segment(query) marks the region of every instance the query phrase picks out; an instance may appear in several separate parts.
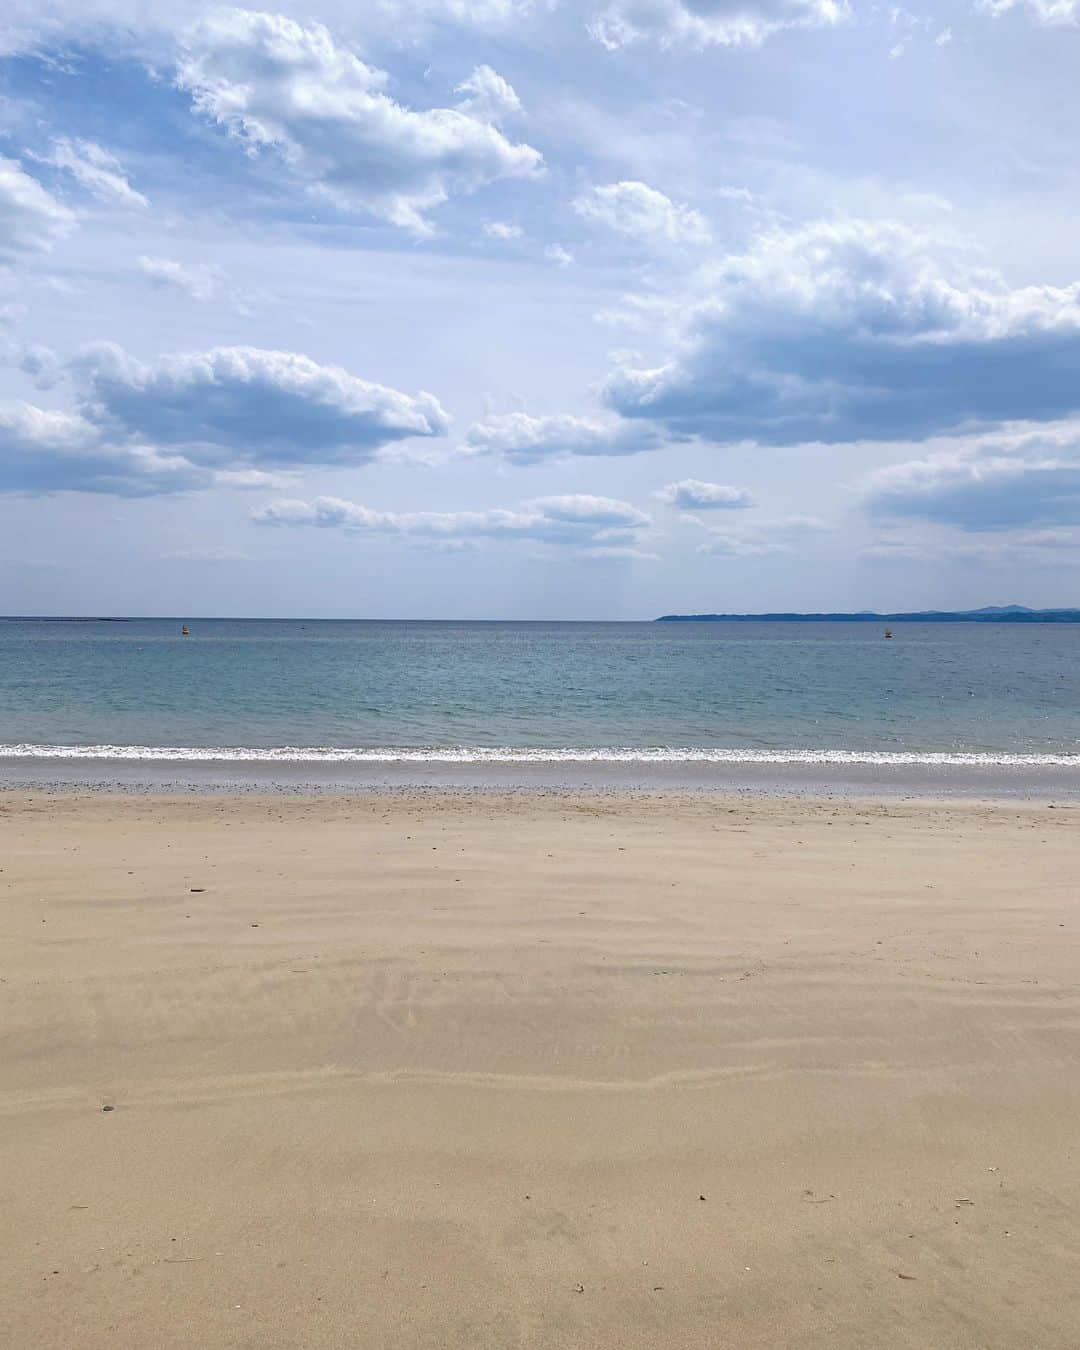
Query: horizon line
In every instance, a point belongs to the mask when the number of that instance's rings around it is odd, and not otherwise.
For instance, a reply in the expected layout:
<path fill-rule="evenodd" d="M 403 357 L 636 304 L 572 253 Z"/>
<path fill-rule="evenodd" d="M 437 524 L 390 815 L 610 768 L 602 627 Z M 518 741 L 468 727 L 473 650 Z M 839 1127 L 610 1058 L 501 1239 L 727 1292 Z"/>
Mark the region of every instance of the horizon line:
<path fill-rule="evenodd" d="M 939 607 L 902 611 L 868 609 L 836 610 L 700 611 L 672 611 L 641 618 L 486 617 L 450 616 L 441 617 L 391 616 L 236 615 L 204 614 L 44 613 L 0 614 L 0 622 L 135 622 L 146 621 L 188 623 L 209 622 L 363 623 L 507 623 L 626 624 L 651 623 L 673 618 L 689 621 L 730 617 L 734 619 L 765 618 L 771 615 L 793 616 L 811 619 L 821 616 L 831 616 L 898 619 L 908 615 L 937 614 L 967 615 L 996 610 L 1018 610 L 1033 613 L 1080 612 L 1080 605 L 1022 605 L 1014 603 L 1007 605 L 984 605 L 972 608 L 954 609 Z"/>

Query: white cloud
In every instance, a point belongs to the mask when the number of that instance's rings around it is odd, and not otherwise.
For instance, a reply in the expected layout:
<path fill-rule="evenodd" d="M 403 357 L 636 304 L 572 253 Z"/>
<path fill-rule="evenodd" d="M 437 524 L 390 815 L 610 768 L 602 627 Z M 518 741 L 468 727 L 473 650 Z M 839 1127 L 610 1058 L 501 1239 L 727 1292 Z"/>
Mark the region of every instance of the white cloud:
<path fill-rule="evenodd" d="M 141 272 L 156 286 L 179 291 L 196 301 L 207 302 L 219 296 L 227 286 L 227 279 L 223 269 L 214 264 L 185 264 L 169 258 L 143 256 L 137 261 Z"/>
<path fill-rule="evenodd" d="M 203 22 L 191 32 L 176 80 L 191 95 L 195 110 L 228 130 L 254 155 L 272 149 L 289 172 L 345 207 L 358 207 L 422 236 L 432 231 L 425 214 L 455 193 L 467 193 L 500 179 L 534 177 L 542 167 L 542 156 L 530 146 L 511 142 L 493 124 L 458 107 L 416 111 L 396 102 L 387 91 L 387 73 L 364 63 L 319 23 L 303 25 L 281 16 L 231 9 Z M 484 76 L 484 86 L 491 97 L 491 82 Z"/>
<path fill-rule="evenodd" d="M 450 22 L 462 25 L 495 31 L 500 31 L 513 22 L 520 22 L 538 8 L 554 7 L 558 0 L 372 0 L 376 6 L 395 28 L 399 28 L 403 19 L 413 18 L 436 23 Z"/>
<path fill-rule="evenodd" d="M 138 260 L 138 268 L 151 285 L 159 289 L 175 291 L 198 303 L 220 302 L 242 315 L 251 315 L 253 303 L 265 298 L 265 293 L 249 294 L 232 283 L 225 269 L 214 263 L 185 263 L 175 259 L 143 255 Z"/>
<path fill-rule="evenodd" d="M 19 362 L 19 368 L 32 379 L 38 389 L 51 389 L 62 379 L 62 363 L 53 350 L 42 344 L 28 344 L 22 350 Z"/>
<path fill-rule="evenodd" d="M 119 161 L 94 141 L 65 137 L 54 140 L 51 153 L 41 161 L 66 171 L 86 190 L 103 202 L 132 209 L 146 209 L 149 205 L 148 199 L 132 187 Z"/>
<path fill-rule="evenodd" d="M 658 499 L 682 510 L 691 511 L 695 510 L 740 509 L 752 507 L 755 503 L 751 494 L 745 489 L 693 479 L 687 479 L 669 484 L 655 494 Z"/>
<path fill-rule="evenodd" d="M 103 492 L 121 495 L 149 495 L 208 487 L 215 481 L 213 471 L 194 465 L 181 456 L 169 456 L 141 443 L 118 443 L 108 440 L 92 422 L 78 415 L 45 410 L 26 404 L 0 407 L 0 492 L 46 493 L 60 491 Z"/>
<path fill-rule="evenodd" d="M 1080 0 L 978 0 L 976 8 L 996 16 L 1015 9 L 1022 10 L 1027 13 L 1038 22 L 1047 25 L 1070 25 L 1080 22 Z"/>
<path fill-rule="evenodd" d="M 80 417 L 67 413 L 43 410 L 23 403 L 0 409 L 0 432 L 6 452 L 11 454 L 11 447 L 18 445 L 29 448 L 39 445 L 75 451 L 86 442 L 91 434 L 88 424 Z"/>
<path fill-rule="evenodd" d="M 508 241 L 523 238 L 524 230 L 516 223 L 500 221 L 488 221 L 482 226 L 483 232 L 490 237 L 504 241 Z"/>
<path fill-rule="evenodd" d="M 649 516 L 625 502 L 605 497 L 586 494 L 568 494 L 537 499 L 532 503 L 533 507 L 540 509 L 548 518 L 577 526 L 620 528 L 641 528 L 652 524 Z"/>
<path fill-rule="evenodd" d="M 901 224 L 846 221 L 766 234 L 745 255 L 729 257 L 703 272 L 696 294 L 670 302 L 679 345 L 673 359 L 653 369 L 622 368 L 609 379 L 604 396 L 609 406 L 625 417 L 656 420 L 674 432 L 726 442 L 749 439 L 764 444 L 924 438 L 961 425 L 1056 419 L 1080 406 L 1080 285 L 1009 287 L 1001 277 L 954 255 L 932 238 Z"/>
<path fill-rule="evenodd" d="M 586 549 L 605 548 L 634 548 L 634 540 L 652 524 L 651 518 L 628 503 L 604 497 L 584 495 L 568 495 L 535 499 L 516 509 L 448 512 L 395 512 L 376 510 L 358 503 L 334 497 L 321 497 L 311 501 L 283 499 L 252 512 L 256 524 L 341 529 L 358 534 L 395 535 L 423 542 L 460 540 L 527 541 Z"/>
<path fill-rule="evenodd" d="M 567 456 L 624 456 L 657 449 L 669 439 L 649 426 L 627 422 L 589 418 L 566 414 L 535 416 L 522 412 L 493 415 L 472 425 L 465 434 L 466 448 L 473 453 L 498 455 L 515 464 L 526 465 Z"/>
<path fill-rule="evenodd" d="M 851 11 L 845 0 L 609 0 L 591 26 L 592 33 L 604 46 L 613 49 L 644 40 L 656 41 L 664 46 L 684 44 L 696 47 L 758 45 L 777 32 L 789 28 L 808 28 L 832 25 L 848 17 Z"/>
<path fill-rule="evenodd" d="M 295 353 L 236 347 L 163 357 L 141 364 L 115 345 L 101 344 L 83 351 L 69 366 L 79 389 L 78 413 L 47 411 L 24 403 L 0 408 L 0 492 L 84 491 L 147 495 L 220 486 L 240 488 L 279 486 L 290 480 L 278 470 L 366 464 L 405 438 L 441 436 L 450 422 L 432 395 L 406 395 Z M 55 360 L 49 352 L 43 368 L 54 383 Z"/>
<path fill-rule="evenodd" d="M 596 39 L 611 49 L 649 40 L 665 47 L 754 46 L 783 29 L 826 27 L 850 16 L 849 0 L 589 0 L 575 5 L 569 0 L 368 0 L 360 7 L 352 0 L 275 0 L 273 11 L 300 24 L 323 23 L 348 31 L 358 30 L 364 39 L 394 41 L 404 45 L 427 40 L 443 25 L 456 25 L 498 35 L 521 27 L 533 17 L 561 8 L 580 18 Z M 162 57 L 173 35 L 215 8 L 211 0 L 171 0 L 168 5 L 151 5 L 141 0 L 6 0 L 0 22 L 0 54 L 33 50 L 74 41 L 106 41 L 113 50 L 150 50 Z M 1067 7 L 1076 0 L 987 0 L 985 7 L 1029 4 L 1039 12 Z"/>
<path fill-rule="evenodd" d="M 610 546 L 600 545 L 584 550 L 583 556 L 593 559 L 610 560 L 660 561 L 660 555 L 650 551 L 627 546 Z"/>
<path fill-rule="evenodd" d="M 366 463 L 383 447 L 407 438 L 439 436 L 448 430 L 449 419 L 435 398 L 425 393 L 413 396 L 358 378 L 339 367 L 322 365 L 301 354 L 244 347 L 224 347 L 196 353 L 164 356 L 149 364 L 140 363 L 113 344 L 102 344 L 84 351 L 77 364 L 85 385 L 84 412 L 99 425 L 115 433 L 161 445 L 181 446 L 196 461 L 234 468 L 250 464 L 278 467 Z"/>
<path fill-rule="evenodd" d="M 624 181 L 595 187 L 577 198 L 572 205 L 576 213 L 586 220 L 603 225 L 622 235 L 644 242 L 705 245 L 710 241 L 709 227 L 704 217 L 697 211 L 683 204 L 675 203 L 663 193 L 640 181 Z"/>
<path fill-rule="evenodd" d="M 73 213 L 55 198 L 15 160 L 0 156 L 0 263 L 9 262 L 22 255 L 49 250 L 55 241 L 70 231 L 75 219 Z"/>
<path fill-rule="evenodd" d="M 574 255 L 563 246 L 556 243 L 545 248 L 545 257 L 561 269 L 574 264 Z"/>
<path fill-rule="evenodd" d="M 168 4 L 151 4 L 146 0 L 6 0 L 0 12 L 0 54 L 64 48 L 71 42 L 101 43 L 113 52 L 150 51 L 159 60 L 164 58 L 175 34 L 217 7 L 213 0 L 169 0 Z M 354 0 L 274 0 L 273 10 L 300 23 L 319 22 L 359 30 L 365 38 L 378 38 L 405 44 L 427 39 L 439 26 L 453 24 L 496 33 L 554 5 L 558 0 L 367 0 L 359 7 Z"/>
<path fill-rule="evenodd" d="M 1023 431 L 953 443 L 924 457 L 884 467 L 865 479 L 866 503 L 872 515 L 913 518 L 951 525 L 973 532 L 1013 529 L 1024 526 L 1080 524 L 1080 425 L 1065 424 L 1056 428 Z"/>
<path fill-rule="evenodd" d="M 459 111 L 488 122 L 496 123 L 521 111 L 521 103 L 512 86 L 490 66 L 482 65 L 475 68 L 472 74 L 455 89 L 456 93 L 465 94 L 466 98 L 457 105 Z"/>

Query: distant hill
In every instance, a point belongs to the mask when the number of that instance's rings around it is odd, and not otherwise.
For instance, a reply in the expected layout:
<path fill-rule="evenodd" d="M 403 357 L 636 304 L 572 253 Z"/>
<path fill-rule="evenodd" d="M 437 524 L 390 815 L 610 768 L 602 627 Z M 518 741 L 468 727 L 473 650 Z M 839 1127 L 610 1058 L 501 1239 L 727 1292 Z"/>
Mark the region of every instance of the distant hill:
<path fill-rule="evenodd" d="M 1080 623 L 1080 608 L 1036 610 L 1016 605 L 987 607 L 966 611 L 931 611 L 900 613 L 880 613 L 865 611 L 850 613 L 788 613 L 663 615 L 656 622 L 706 622 L 713 621 L 736 622 L 858 622 L 893 623 L 913 622 L 930 623 Z"/>

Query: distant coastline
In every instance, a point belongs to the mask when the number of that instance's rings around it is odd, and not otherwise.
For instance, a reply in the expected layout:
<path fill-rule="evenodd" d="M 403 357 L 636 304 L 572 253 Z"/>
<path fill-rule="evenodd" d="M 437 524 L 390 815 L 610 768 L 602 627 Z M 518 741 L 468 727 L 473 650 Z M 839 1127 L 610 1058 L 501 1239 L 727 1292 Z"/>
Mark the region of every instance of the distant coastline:
<path fill-rule="evenodd" d="M 929 623 L 1080 623 L 1080 609 L 1033 609 L 1013 605 L 1002 607 L 990 607 L 967 611 L 935 611 L 880 613 L 867 611 L 851 612 L 796 613 L 788 612 L 747 614 L 734 613 L 674 614 L 660 616 L 655 622 L 861 622 L 894 623 L 910 622 Z"/>

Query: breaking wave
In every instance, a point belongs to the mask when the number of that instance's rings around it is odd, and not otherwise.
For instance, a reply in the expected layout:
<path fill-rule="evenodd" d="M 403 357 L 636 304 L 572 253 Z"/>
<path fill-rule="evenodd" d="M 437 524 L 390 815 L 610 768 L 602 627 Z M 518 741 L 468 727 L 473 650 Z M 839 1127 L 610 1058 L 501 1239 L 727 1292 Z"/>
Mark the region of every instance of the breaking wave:
<path fill-rule="evenodd" d="M 663 747 L 539 748 L 468 746 L 347 748 L 290 746 L 272 747 L 170 747 L 131 745 L 53 745 L 0 743 L 0 759 L 130 761 L 291 764 L 604 764 L 835 765 L 1038 768 L 1043 767 L 1080 768 L 1080 753 L 1023 753 L 988 751 L 928 752 L 815 749 L 784 750 L 693 747 Z"/>

